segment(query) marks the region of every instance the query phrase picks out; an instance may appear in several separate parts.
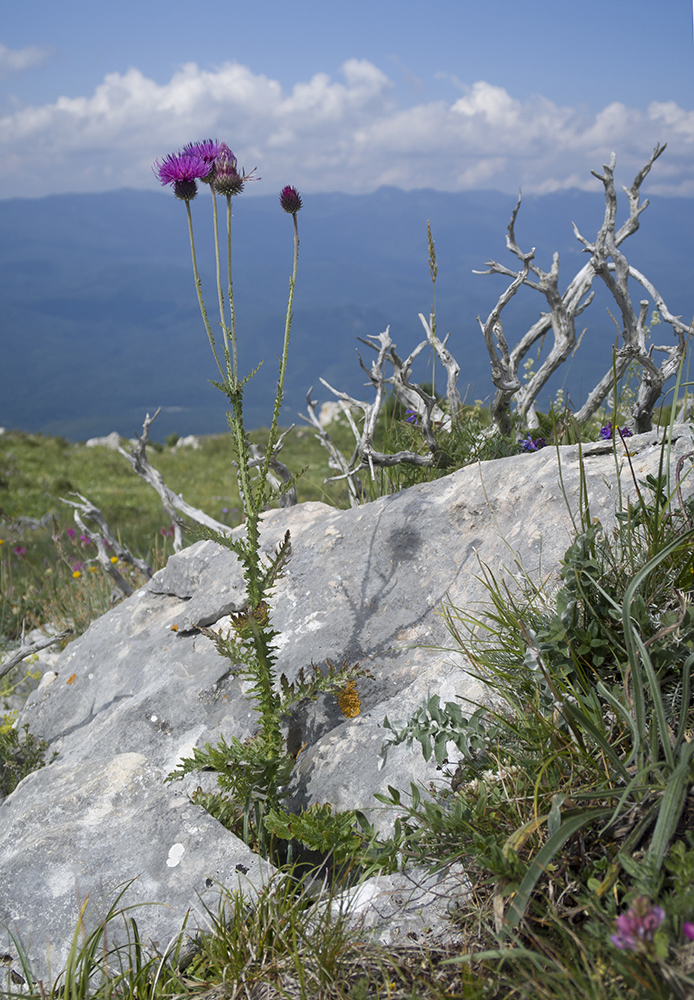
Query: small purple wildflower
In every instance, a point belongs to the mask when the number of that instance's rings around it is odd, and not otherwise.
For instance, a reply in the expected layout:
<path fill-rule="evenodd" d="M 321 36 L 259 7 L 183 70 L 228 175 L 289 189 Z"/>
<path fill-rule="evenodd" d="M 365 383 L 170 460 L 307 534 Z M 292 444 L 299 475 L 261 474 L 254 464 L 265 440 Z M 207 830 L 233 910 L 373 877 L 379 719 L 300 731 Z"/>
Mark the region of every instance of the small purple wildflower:
<path fill-rule="evenodd" d="M 613 430 L 611 422 L 607 422 L 607 424 L 600 429 L 600 438 L 603 440 L 612 440 Z M 633 432 L 626 426 L 620 429 L 618 427 L 618 432 L 622 438 L 633 436 Z"/>
<path fill-rule="evenodd" d="M 160 534 L 165 538 L 170 537 L 174 537 L 174 526 L 172 523 L 168 528 L 163 525 L 160 529 Z"/>
<path fill-rule="evenodd" d="M 617 933 L 611 936 L 612 943 L 619 949 L 637 952 L 646 952 L 650 951 L 657 929 L 663 921 L 665 915 L 662 908 L 651 903 L 650 899 L 645 896 L 639 896 L 634 900 L 630 909 L 625 913 L 620 915 L 616 921 Z"/>
<path fill-rule="evenodd" d="M 198 152 L 188 151 L 182 151 L 170 154 L 161 161 L 155 161 L 153 168 L 162 185 L 172 184 L 174 188 L 174 193 L 179 200 L 190 201 L 197 195 L 197 180 L 208 177 L 212 169 L 205 156 Z"/>
<path fill-rule="evenodd" d="M 529 431 L 525 438 L 518 441 L 522 451 L 533 452 L 540 450 L 546 446 L 546 440 L 542 438 L 533 439 Z"/>
<path fill-rule="evenodd" d="M 405 412 L 406 414 L 405 420 L 409 423 L 413 424 L 415 428 L 418 426 L 418 415 L 416 410 L 409 408 L 407 408 Z"/>
<path fill-rule="evenodd" d="M 91 544 L 91 540 L 87 535 L 82 534 L 79 539 L 80 543 L 83 548 L 88 546 Z"/>
<path fill-rule="evenodd" d="M 81 572 L 84 571 L 85 567 L 84 563 L 80 561 L 76 561 L 73 565 L 73 571 Z"/>
<path fill-rule="evenodd" d="M 67 530 L 67 534 L 70 539 L 74 539 L 76 535 L 76 533 L 74 529 L 70 528 L 68 529 Z"/>
<path fill-rule="evenodd" d="M 688 922 L 683 922 L 683 931 L 685 936 L 690 940 L 694 941 L 694 923 Z"/>
<path fill-rule="evenodd" d="M 281 206 L 285 212 L 294 215 L 302 208 L 302 200 L 296 188 L 292 186 L 285 186 L 282 190 L 280 196 Z"/>
<path fill-rule="evenodd" d="M 13 549 L 13 552 L 18 559 L 22 559 L 26 554 L 26 548 L 22 546 L 18 545 Z"/>

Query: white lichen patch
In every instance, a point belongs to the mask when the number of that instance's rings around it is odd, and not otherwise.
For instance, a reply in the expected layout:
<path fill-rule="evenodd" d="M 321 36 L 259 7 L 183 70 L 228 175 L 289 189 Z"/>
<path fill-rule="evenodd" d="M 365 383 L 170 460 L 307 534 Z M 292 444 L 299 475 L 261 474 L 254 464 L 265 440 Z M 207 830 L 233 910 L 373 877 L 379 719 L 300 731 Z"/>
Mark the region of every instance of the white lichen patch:
<path fill-rule="evenodd" d="M 181 843 L 176 843 L 170 848 L 166 862 L 167 866 L 172 868 L 177 866 L 180 862 L 185 851 L 185 847 Z"/>
<path fill-rule="evenodd" d="M 305 619 L 299 623 L 295 629 L 286 629 L 275 638 L 274 642 L 275 648 L 279 651 L 281 650 L 292 641 L 293 637 L 307 632 L 310 633 L 320 630 L 324 624 L 324 620 L 318 620 L 319 618 L 324 619 L 324 612 L 320 611 L 315 611 Z"/>

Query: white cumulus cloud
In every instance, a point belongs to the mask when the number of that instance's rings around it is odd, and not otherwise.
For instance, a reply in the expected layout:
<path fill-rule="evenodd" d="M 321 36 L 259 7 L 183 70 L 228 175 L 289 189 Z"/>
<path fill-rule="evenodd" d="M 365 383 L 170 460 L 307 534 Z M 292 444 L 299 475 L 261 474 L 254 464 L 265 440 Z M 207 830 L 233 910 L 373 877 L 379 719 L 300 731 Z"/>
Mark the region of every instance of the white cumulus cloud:
<path fill-rule="evenodd" d="M 494 83 L 477 81 L 451 100 L 399 106 L 388 76 L 367 60 L 349 59 L 342 67 L 340 80 L 320 72 L 286 90 L 279 82 L 235 62 L 208 69 L 189 62 L 161 85 L 134 68 L 106 75 L 90 96 L 60 97 L 52 104 L 17 109 L 0 119 L 0 188 L 6 196 L 39 195 L 64 191 L 94 191 L 126 186 L 154 187 L 152 161 L 192 140 L 214 137 L 227 141 L 247 170 L 257 166 L 264 183 L 253 187 L 253 193 L 268 192 L 289 182 L 310 191 L 366 192 L 386 183 L 406 188 L 430 187 L 442 190 L 493 188 L 509 191 L 539 192 L 597 185 L 591 175 L 616 151 L 620 177 L 629 183 L 657 142 L 670 142 L 670 148 L 649 179 L 650 192 L 694 194 L 694 113 L 673 102 L 655 103 L 644 109 L 613 102 L 595 113 L 578 106 L 562 106 L 542 94 L 520 99 Z M 40 173 L 26 168 L 31 162 L 41 162 Z M 0 49 L 0 69 L 4 64 L 6 50 Z"/>

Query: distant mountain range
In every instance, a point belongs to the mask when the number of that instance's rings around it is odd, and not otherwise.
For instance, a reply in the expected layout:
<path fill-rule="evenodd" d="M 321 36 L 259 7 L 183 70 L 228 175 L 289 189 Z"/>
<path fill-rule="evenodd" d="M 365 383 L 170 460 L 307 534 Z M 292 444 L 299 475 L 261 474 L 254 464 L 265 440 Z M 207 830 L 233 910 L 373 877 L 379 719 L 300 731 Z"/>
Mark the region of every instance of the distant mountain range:
<path fill-rule="evenodd" d="M 169 194 L 119 189 L 113 192 L 0 201 L 0 426 L 63 435 L 72 441 L 116 431 L 129 437 L 141 425 L 145 412 L 163 406 L 152 436 L 218 432 L 226 427 L 224 398 L 206 381 L 216 376 L 194 291 L 184 206 Z M 319 378 L 362 398 L 366 390 L 356 351 L 369 363 L 371 352 L 356 340 L 389 328 L 403 358 L 423 336 L 417 313 L 429 314 L 434 297 L 427 259 L 426 219 L 430 220 L 439 264 L 436 300 L 439 334 L 451 331 L 449 346 L 462 365 L 461 386 L 471 400 L 490 395 L 489 361 L 476 317 L 488 315 L 505 285 L 502 277 L 473 275 L 490 258 L 518 267 L 504 243 L 514 199 L 493 190 L 453 194 L 383 188 L 369 195 L 319 194 L 306 196 L 299 218 L 301 246 L 283 424 L 296 420 L 311 384 L 314 398 L 332 399 Z M 274 195 L 239 198 L 234 207 L 234 276 L 242 369 L 264 362 L 246 394 L 248 427 L 269 422 L 281 344 L 292 253 L 292 225 Z M 641 230 L 623 246 L 629 260 L 654 281 L 672 311 L 689 319 L 694 311 L 692 272 L 694 199 L 656 198 L 641 217 Z M 571 227 L 572 220 L 591 239 L 603 220 L 602 193 L 570 192 L 525 198 L 515 228 L 521 248 L 537 247 L 536 262 L 548 270 L 554 250 L 559 250 L 563 288 L 585 260 Z M 616 331 L 606 309 L 610 302 L 602 291 L 579 322 L 589 330 L 567 372 L 560 371 L 552 389 L 565 382 L 577 404 L 607 368 Z M 209 315 L 214 318 L 216 297 L 212 252 L 210 198 L 204 191 L 192 205 L 198 250 Z M 544 299 L 526 288 L 503 315 L 507 337 L 513 344 L 546 305 Z"/>

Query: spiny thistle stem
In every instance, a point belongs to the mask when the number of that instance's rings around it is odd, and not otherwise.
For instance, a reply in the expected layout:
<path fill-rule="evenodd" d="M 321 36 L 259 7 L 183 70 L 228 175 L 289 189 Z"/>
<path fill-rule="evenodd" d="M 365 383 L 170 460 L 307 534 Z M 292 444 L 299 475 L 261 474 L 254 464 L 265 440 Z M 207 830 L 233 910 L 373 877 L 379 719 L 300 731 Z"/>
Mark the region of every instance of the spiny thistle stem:
<path fill-rule="evenodd" d="M 202 318 L 216 363 L 221 375 L 224 379 L 224 371 L 220 363 L 217 353 L 213 335 L 205 307 L 202 295 L 202 287 L 197 265 L 192 220 L 192 215 L 190 207 L 190 200 L 185 201 L 187 214 L 192 260 L 197 296 Z"/>
<path fill-rule="evenodd" d="M 227 251 L 228 273 L 228 292 L 230 313 L 232 354 L 232 372 L 234 381 L 238 381 L 238 364 L 237 351 L 236 318 L 233 291 L 232 270 L 231 229 L 232 210 L 231 207 L 231 195 L 227 195 Z"/>
<path fill-rule="evenodd" d="M 289 292 L 285 322 L 283 350 L 280 362 L 276 397 L 269 439 L 262 470 L 259 481 L 259 490 L 263 488 L 266 483 L 273 451 L 278 437 L 278 423 L 283 394 L 283 389 L 286 371 L 290 331 L 293 318 L 293 303 L 297 272 L 299 244 L 297 213 L 292 214 L 294 229 L 294 244 L 293 267 L 292 275 L 289 282 Z"/>
<path fill-rule="evenodd" d="M 213 206 L 213 221 L 215 254 L 216 276 L 220 317 L 220 325 L 223 333 L 225 348 L 225 358 L 227 362 L 227 376 L 229 376 L 228 350 L 228 335 L 226 321 L 224 311 L 224 303 L 221 279 L 221 267 L 218 230 L 218 215 L 215 189 L 213 184 L 210 184 Z"/>

